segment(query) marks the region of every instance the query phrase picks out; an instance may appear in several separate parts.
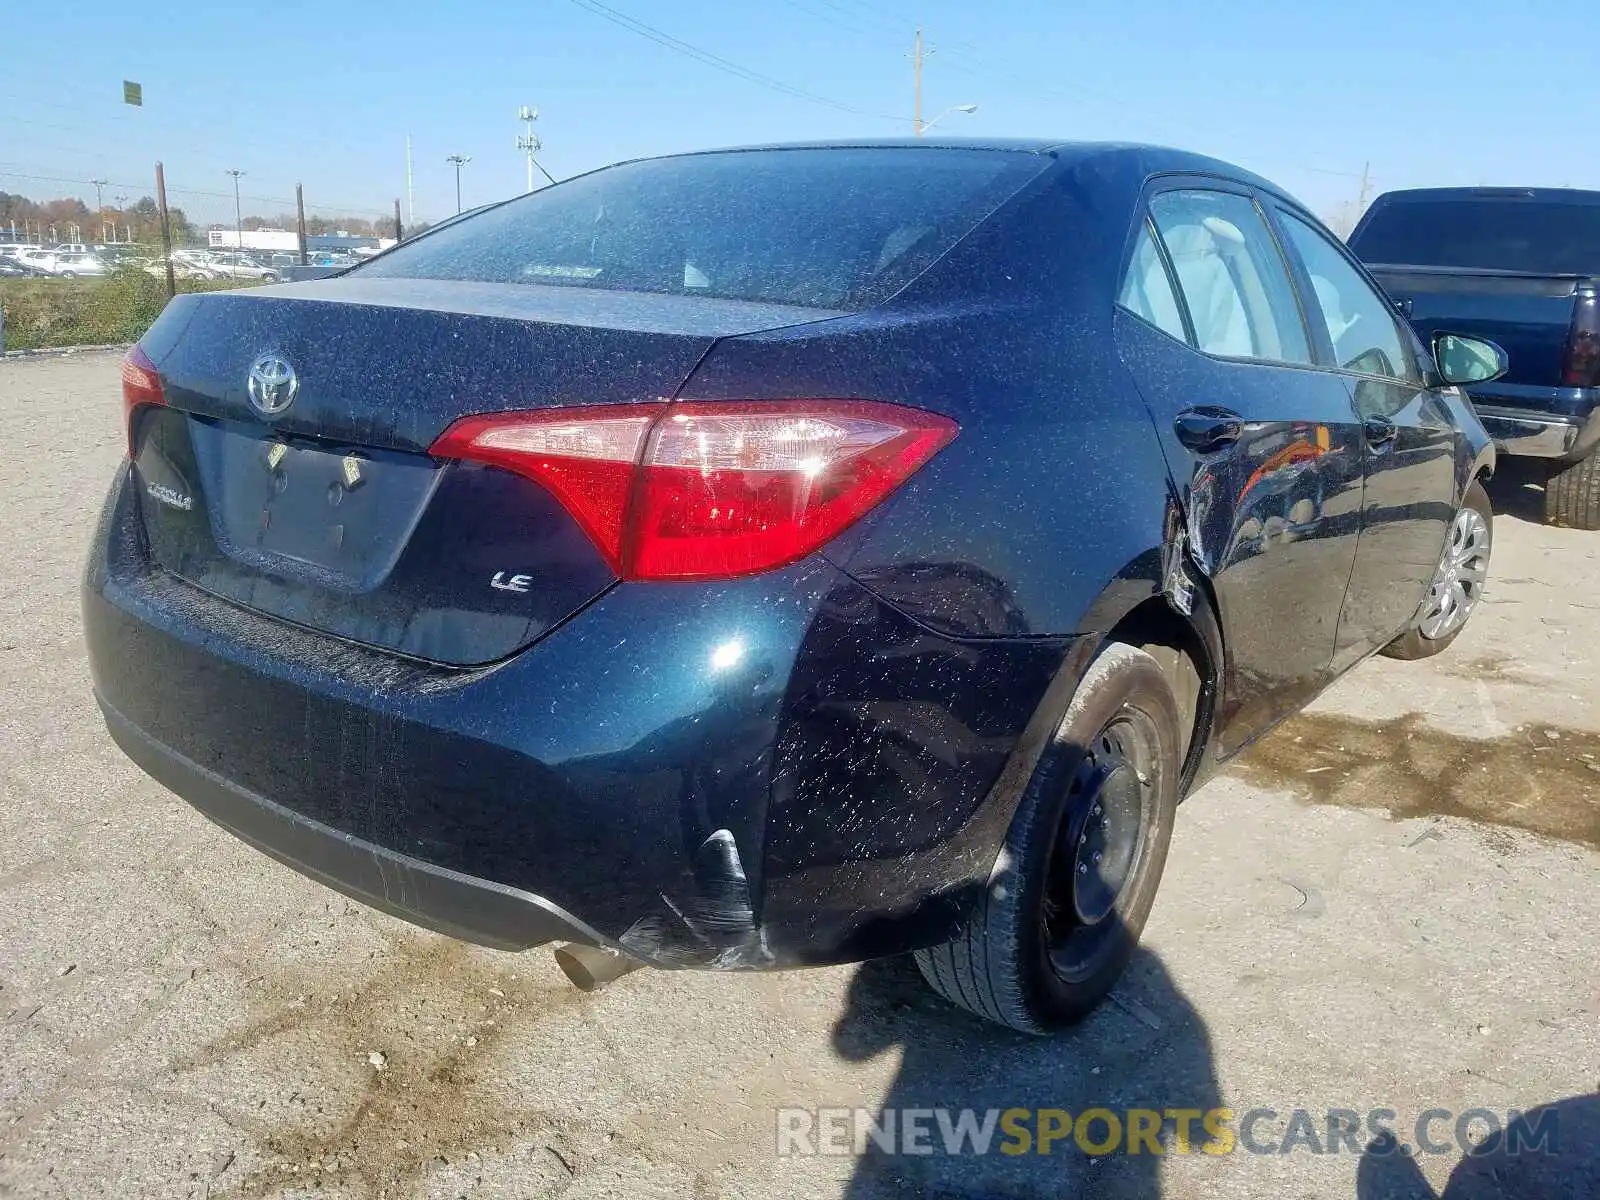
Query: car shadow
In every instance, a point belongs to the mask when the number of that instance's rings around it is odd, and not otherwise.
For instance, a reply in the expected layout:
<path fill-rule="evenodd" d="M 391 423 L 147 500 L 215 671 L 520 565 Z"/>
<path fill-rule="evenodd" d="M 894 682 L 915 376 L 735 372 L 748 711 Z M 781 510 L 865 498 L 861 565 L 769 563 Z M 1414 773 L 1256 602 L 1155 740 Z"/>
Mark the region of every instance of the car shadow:
<path fill-rule="evenodd" d="M 1486 488 L 1496 517 L 1506 516 L 1536 524 L 1544 524 L 1544 475 L 1542 462 L 1507 458 L 1501 460 L 1493 477 L 1487 481 Z"/>
<path fill-rule="evenodd" d="M 913 1109 L 947 1110 L 952 1121 L 969 1108 L 981 1123 L 987 1110 L 1061 1108 L 1074 1120 L 1087 1109 L 1106 1108 L 1123 1118 L 1129 1108 L 1210 1110 L 1222 1104 L 1207 1029 L 1155 953 L 1141 947 L 1111 997 L 1084 1022 L 1051 1038 L 1030 1037 L 993 1025 L 953 1007 L 929 991 L 910 957 L 869 962 L 858 968 L 833 1036 L 835 1050 L 848 1061 L 866 1061 L 898 1050 L 901 1065 L 876 1114 Z M 1149 1153 L 1130 1154 L 1120 1145 L 1107 1154 L 1087 1155 L 1069 1133 L 1042 1155 L 1033 1144 L 1026 1153 L 1003 1153 L 1004 1131 L 998 1126 L 987 1153 L 947 1153 L 938 1125 L 931 1121 L 933 1154 L 890 1153 L 868 1140 L 844 1195 L 854 1200 L 912 1197 L 931 1200 L 988 1200 L 995 1197 L 1123 1197 L 1149 1200 L 1160 1195 L 1160 1157 Z M 1197 1153 L 1205 1137 L 1196 1114 L 1190 1144 Z M 1106 1140 L 1105 1124 L 1091 1126 L 1091 1143 Z M 1167 1122 L 1162 1139 L 1173 1146 L 1174 1122 Z M 1032 1113 L 1024 1127 L 1039 1129 Z"/>
<path fill-rule="evenodd" d="M 1461 1160 L 1451 1174 L 1442 1195 L 1435 1194 L 1414 1159 L 1389 1133 L 1370 1142 L 1365 1151 L 1357 1173 L 1356 1200 L 1567 1200 L 1600 1196 L 1600 1093 L 1567 1098 L 1528 1110 L 1524 1116 L 1528 1130 L 1548 1132 L 1548 1141 L 1540 1146 L 1536 1137 L 1520 1147 L 1503 1133 L 1491 1136 Z"/>

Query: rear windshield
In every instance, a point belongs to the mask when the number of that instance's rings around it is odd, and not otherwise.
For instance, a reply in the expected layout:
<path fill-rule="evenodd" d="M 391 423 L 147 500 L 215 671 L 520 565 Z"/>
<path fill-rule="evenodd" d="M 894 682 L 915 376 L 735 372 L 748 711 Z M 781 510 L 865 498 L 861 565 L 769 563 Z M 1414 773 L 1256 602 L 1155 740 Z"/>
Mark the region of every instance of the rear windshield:
<path fill-rule="evenodd" d="M 1540 202 L 1507 198 L 1475 198 L 1459 200 L 1393 203 L 1379 207 L 1352 241 L 1352 249 L 1365 261 L 1371 263 L 1505 270 L 1544 274 L 1588 274 L 1600 272 L 1600 205 Z"/>
<path fill-rule="evenodd" d="M 843 148 L 713 153 L 622 164 L 547 188 L 401 245 L 360 270 L 370 276 L 503 282 L 706 296 L 836 309 L 859 309 L 880 302 L 915 277 L 1047 164 L 1040 157 L 1010 152 L 931 148 Z"/>

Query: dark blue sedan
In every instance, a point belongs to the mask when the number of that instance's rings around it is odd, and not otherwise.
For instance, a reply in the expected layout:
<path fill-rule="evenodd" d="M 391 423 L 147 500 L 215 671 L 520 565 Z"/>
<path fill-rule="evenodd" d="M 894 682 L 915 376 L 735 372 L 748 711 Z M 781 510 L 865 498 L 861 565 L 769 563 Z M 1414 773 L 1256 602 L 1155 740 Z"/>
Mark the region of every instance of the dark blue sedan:
<path fill-rule="evenodd" d="M 105 506 L 83 592 L 94 687 L 112 735 L 138 765 L 221 825 L 274 857 L 366 903 L 460 938 L 511 950 L 557 941 L 572 976 L 592 984 L 635 965 L 744 969 L 832 963 L 913 951 L 933 987 L 973 1012 L 1036 1033 L 1080 1018 L 1113 986 L 1151 909 L 1180 797 L 1368 654 L 1430 655 L 1454 639 L 1482 593 L 1490 550 L 1492 446 L 1457 388 L 1506 369 L 1496 346 L 1443 332 L 1423 347 L 1363 270 L 1308 212 L 1264 180 L 1193 154 L 1132 146 L 924 141 L 718 151 L 622 164 L 516 199 L 419 237 L 338 278 L 174 299 L 122 368 L 130 453 Z"/>

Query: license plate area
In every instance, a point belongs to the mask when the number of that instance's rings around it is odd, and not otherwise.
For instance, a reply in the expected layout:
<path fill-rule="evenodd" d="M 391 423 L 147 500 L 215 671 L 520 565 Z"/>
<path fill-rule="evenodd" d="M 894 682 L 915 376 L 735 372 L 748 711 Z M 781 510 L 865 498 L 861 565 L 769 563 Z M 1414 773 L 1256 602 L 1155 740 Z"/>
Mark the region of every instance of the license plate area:
<path fill-rule="evenodd" d="M 378 587 L 393 569 L 425 509 L 440 476 L 441 466 L 428 456 L 263 434 L 258 429 L 226 422 L 190 419 L 201 483 L 217 547 L 235 561 L 281 576 L 305 579 L 340 591 L 361 592 Z"/>

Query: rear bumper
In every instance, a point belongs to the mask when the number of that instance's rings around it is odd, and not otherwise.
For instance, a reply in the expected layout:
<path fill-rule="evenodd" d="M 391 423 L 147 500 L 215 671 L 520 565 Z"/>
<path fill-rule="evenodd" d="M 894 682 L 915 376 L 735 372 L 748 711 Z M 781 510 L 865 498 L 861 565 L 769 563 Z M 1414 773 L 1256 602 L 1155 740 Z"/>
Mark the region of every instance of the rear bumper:
<path fill-rule="evenodd" d="M 504 950 L 521 950 L 557 940 L 603 945 L 603 936 L 543 897 L 443 868 L 355 837 L 293 811 L 238 786 L 152 739 L 103 700 L 99 701 L 111 737 L 136 765 L 214 822 L 257 849 L 317 881 L 391 915 L 453 937 Z"/>
<path fill-rule="evenodd" d="M 820 558 L 763 576 L 713 585 L 627 585 L 615 588 L 522 653 L 482 668 L 445 668 L 403 659 L 260 615 L 209 595 L 151 566 L 124 472 L 103 513 L 83 587 L 84 626 L 94 687 L 114 737 L 141 767 L 214 820 L 277 858 L 376 907 L 468 940 L 515 948 L 559 937 L 614 947 L 652 965 L 745 968 L 836 962 L 899 952 L 942 940 L 992 866 L 1016 796 L 996 786 L 1075 644 L 1066 639 L 955 641 L 916 624 Z"/>
<path fill-rule="evenodd" d="M 1471 389 L 1471 400 L 1482 422 L 1494 440 L 1500 453 L 1516 456 L 1549 458 L 1576 461 L 1600 446 L 1600 389 L 1546 388 L 1497 382 Z"/>
<path fill-rule="evenodd" d="M 1498 451 L 1506 455 L 1560 459 L 1573 456 L 1583 434 L 1585 426 L 1573 421 L 1480 406 L 1476 409 L 1484 426 L 1494 440 Z"/>

